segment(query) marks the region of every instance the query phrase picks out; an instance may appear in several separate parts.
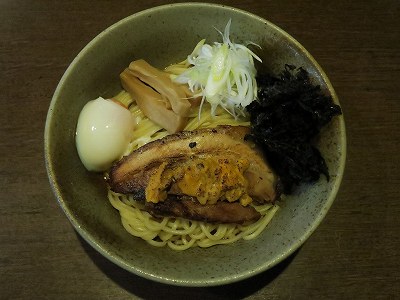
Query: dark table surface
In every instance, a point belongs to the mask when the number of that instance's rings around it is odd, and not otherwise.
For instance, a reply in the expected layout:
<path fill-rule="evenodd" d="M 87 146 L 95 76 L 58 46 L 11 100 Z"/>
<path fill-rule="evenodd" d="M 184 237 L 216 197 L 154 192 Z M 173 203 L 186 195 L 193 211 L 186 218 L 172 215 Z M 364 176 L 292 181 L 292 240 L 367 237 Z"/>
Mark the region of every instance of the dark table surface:
<path fill-rule="evenodd" d="M 400 299 L 400 119 L 400 1 L 332 1 L 328 0 L 282 1 L 243 0 L 219 2 L 255 13 L 271 21 L 288 32 L 306 47 L 326 71 L 340 99 L 346 122 L 348 145 L 347 162 L 344 179 L 336 200 L 324 221 L 313 235 L 296 253 L 273 269 L 248 280 L 227 286 L 208 288 L 182 288 L 155 283 L 130 274 L 105 259 L 78 236 L 58 206 L 48 183 L 43 156 L 43 135 L 47 110 L 57 84 L 69 64 L 81 49 L 102 30 L 119 20 L 138 11 L 168 2 L 159 0 L 147 1 L 72 1 L 52 1 L 2 0 L 0 4 L 0 196 L 0 299 L 129 299 L 134 298 L 157 299 L 238 299 Z"/>

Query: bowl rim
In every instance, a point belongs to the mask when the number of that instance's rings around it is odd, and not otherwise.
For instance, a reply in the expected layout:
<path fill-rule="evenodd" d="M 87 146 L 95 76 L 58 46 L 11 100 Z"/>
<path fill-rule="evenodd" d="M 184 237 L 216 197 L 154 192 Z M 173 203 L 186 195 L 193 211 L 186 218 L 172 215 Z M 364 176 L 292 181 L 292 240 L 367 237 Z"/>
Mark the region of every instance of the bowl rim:
<path fill-rule="evenodd" d="M 343 178 L 346 160 L 347 150 L 346 130 L 343 112 L 340 118 L 338 118 L 339 138 L 341 153 L 337 175 L 334 184 L 327 200 L 323 205 L 308 229 L 303 235 L 299 237 L 277 257 L 270 264 L 262 264 L 256 269 L 244 271 L 240 274 L 217 278 L 211 280 L 203 279 L 188 281 L 178 280 L 161 276 L 144 271 L 126 263 L 123 259 L 112 254 L 99 243 L 93 239 L 87 231 L 81 227 L 78 219 L 64 202 L 60 188 L 57 182 L 50 151 L 50 126 L 53 116 L 53 112 L 58 98 L 63 86 L 63 84 L 70 75 L 75 65 L 90 49 L 95 44 L 104 36 L 111 33 L 116 28 L 122 24 L 134 18 L 151 13 L 153 14 L 166 9 L 172 9 L 191 6 L 194 7 L 210 7 L 237 12 L 262 22 L 277 31 L 289 41 L 297 46 L 302 53 L 306 56 L 319 72 L 329 91 L 335 103 L 340 104 L 338 97 L 328 77 L 319 64 L 305 48 L 293 37 L 285 31 L 273 23 L 253 13 L 231 6 L 211 3 L 189 2 L 184 3 L 175 3 L 162 5 L 149 8 L 130 15 L 116 22 L 102 31 L 81 49 L 77 55 L 72 61 L 62 76 L 57 86 L 50 103 L 46 118 L 44 134 L 44 151 L 45 165 L 48 177 L 53 193 L 56 197 L 58 203 L 74 228 L 85 241 L 106 258 L 122 268 L 134 274 L 150 280 L 165 284 L 180 286 L 195 287 L 216 286 L 234 283 L 251 277 L 261 273 L 271 268 L 286 259 L 292 254 L 310 237 L 320 224 L 325 217 L 336 197 Z"/>

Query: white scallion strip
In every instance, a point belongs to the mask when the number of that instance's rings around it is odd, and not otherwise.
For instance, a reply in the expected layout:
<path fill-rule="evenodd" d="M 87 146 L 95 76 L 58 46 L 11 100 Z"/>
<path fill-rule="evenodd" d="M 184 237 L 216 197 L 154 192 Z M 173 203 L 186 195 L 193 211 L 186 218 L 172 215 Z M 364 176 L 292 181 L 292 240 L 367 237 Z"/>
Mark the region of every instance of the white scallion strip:
<path fill-rule="evenodd" d="M 211 103 L 211 114 L 214 115 L 219 105 L 235 117 L 246 114 L 244 108 L 250 104 L 257 96 L 256 70 L 254 64 L 253 58 L 261 62 L 260 58 L 244 45 L 233 43 L 229 36 L 231 21 L 230 19 L 225 28 L 224 33 L 220 32 L 223 39 L 222 43 L 215 42 L 213 45 L 205 44 L 205 40 L 201 40 L 196 46 L 191 54 L 187 57 L 188 69 L 173 79 L 179 83 L 188 85 L 192 92 L 197 93 L 197 96 L 202 96 L 203 100 Z"/>

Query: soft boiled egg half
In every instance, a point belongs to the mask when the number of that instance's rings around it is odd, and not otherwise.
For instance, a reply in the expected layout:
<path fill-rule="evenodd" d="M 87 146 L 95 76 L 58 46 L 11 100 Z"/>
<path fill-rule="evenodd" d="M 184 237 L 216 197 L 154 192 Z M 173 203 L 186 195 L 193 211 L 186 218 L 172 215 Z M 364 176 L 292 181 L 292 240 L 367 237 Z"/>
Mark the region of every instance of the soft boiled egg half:
<path fill-rule="evenodd" d="M 100 97 L 99 98 L 88 102 L 83 108 L 79 116 L 76 131 L 76 145 L 79 156 L 83 164 L 87 170 L 97 172 L 106 170 L 111 166 L 113 162 L 121 157 L 131 141 L 132 133 L 135 125 L 134 118 L 128 109 L 117 103 L 111 100 Z"/>

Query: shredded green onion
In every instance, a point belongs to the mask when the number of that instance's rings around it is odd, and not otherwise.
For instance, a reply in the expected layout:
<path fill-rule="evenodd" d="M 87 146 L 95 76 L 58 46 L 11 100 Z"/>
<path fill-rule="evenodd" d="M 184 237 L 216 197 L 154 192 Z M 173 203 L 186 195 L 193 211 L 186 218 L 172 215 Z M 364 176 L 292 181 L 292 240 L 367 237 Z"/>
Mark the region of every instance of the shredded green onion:
<path fill-rule="evenodd" d="M 229 20 L 223 33 L 219 31 L 223 39 L 222 43 L 215 42 L 213 45 L 205 44 L 205 40 L 201 40 L 196 46 L 193 51 L 188 57 L 189 68 L 174 79 L 181 84 L 188 84 L 189 88 L 198 96 L 202 96 L 202 103 L 207 100 L 211 105 L 211 114 L 215 115 L 216 109 L 219 105 L 235 117 L 246 114 L 245 107 L 257 98 L 257 83 L 255 78 L 256 74 L 253 58 L 261 62 L 259 57 L 244 45 L 233 43 L 229 38 L 231 20 Z"/>

